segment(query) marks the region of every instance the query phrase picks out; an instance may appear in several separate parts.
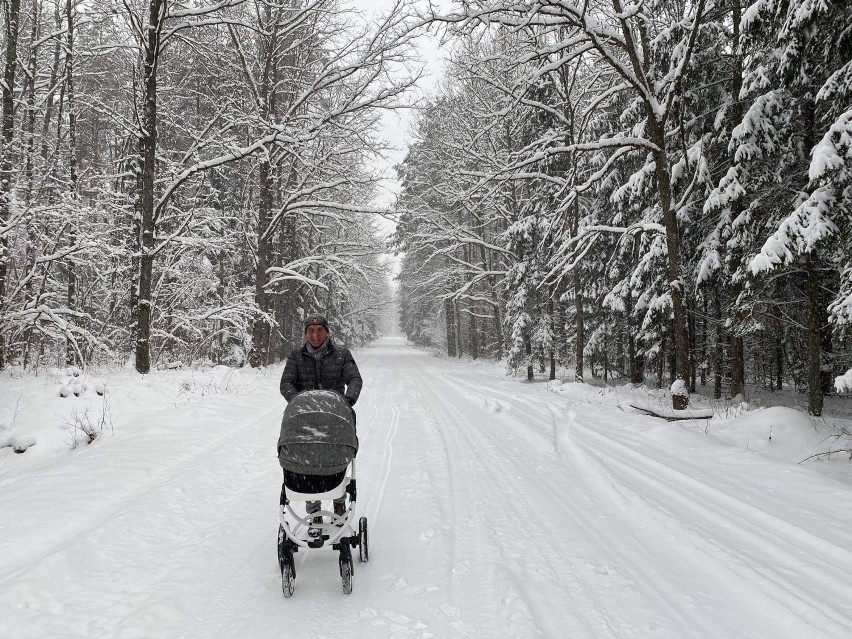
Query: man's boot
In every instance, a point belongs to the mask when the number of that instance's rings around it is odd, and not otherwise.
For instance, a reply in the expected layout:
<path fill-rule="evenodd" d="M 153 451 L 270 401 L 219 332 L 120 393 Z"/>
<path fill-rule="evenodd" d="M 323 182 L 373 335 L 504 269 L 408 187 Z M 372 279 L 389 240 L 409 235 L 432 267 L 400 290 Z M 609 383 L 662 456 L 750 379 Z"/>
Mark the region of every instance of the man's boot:
<path fill-rule="evenodd" d="M 334 513 L 337 517 L 341 518 L 335 522 L 338 527 L 343 527 L 343 518 L 346 513 L 346 507 L 345 503 L 341 502 L 334 502 Z"/>
<path fill-rule="evenodd" d="M 322 532 L 321 524 L 323 524 L 323 520 L 322 516 L 315 516 L 312 520 L 311 525 L 308 531 L 309 536 L 317 538 L 321 536 Z"/>

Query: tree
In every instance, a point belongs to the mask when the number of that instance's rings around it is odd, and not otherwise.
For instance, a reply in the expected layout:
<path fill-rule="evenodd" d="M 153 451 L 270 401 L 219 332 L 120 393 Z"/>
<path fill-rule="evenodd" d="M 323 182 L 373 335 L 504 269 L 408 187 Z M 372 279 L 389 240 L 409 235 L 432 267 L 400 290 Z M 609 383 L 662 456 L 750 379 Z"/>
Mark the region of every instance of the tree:
<path fill-rule="evenodd" d="M 745 92 L 755 97 L 741 124 L 736 162 L 727 179 L 733 187 L 743 188 L 766 160 L 773 161 L 782 169 L 773 173 L 796 204 L 791 211 L 785 203 L 768 211 L 754 202 L 751 208 L 765 214 L 758 222 L 775 228 L 748 266 L 754 275 L 799 261 L 803 266 L 804 290 L 807 303 L 809 412 L 814 415 L 822 414 L 824 390 L 831 387 L 831 364 L 822 361 L 832 346 L 822 290 L 827 279 L 825 272 L 850 263 L 842 239 L 852 220 L 852 201 L 849 196 L 848 107 L 852 86 L 848 80 L 852 42 L 848 30 L 852 16 L 848 7 L 835 7 L 834 3 L 780 2 L 755 2 L 742 19 L 755 52 L 745 79 Z"/>
<path fill-rule="evenodd" d="M 20 0 L 11 0 L 3 3 L 5 32 L 4 37 L 5 50 L 2 95 L 2 121 L 0 121 L 0 197 L 0 322 L 6 311 L 6 296 L 8 265 L 10 257 L 8 236 L 9 228 L 13 223 L 12 196 L 12 173 L 14 162 L 11 148 L 14 135 L 14 113 L 15 105 L 14 98 L 20 19 Z M 6 344 L 4 332 L 0 326 L 0 369 L 4 368 L 6 363 Z"/>
<path fill-rule="evenodd" d="M 558 52 L 563 62 L 568 62 L 593 50 L 599 62 L 611 68 L 620 78 L 619 90 L 629 92 L 636 101 L 634 134 L 600 141 L 598 149 L 607 146 L 614 155 L 622 155 L 627 150 L 647 153 L 646 165 L 655 182 L 657 209 L 666 238 L 668 293 L 673 314 L 677 374 L 685 379 L 689 376 L 689 346 L 681 250 L 681 233 L 678 220 L 680 201 L 673 192 L 671 169 L 674 163 L 669 148 L 671 133 L 677 125 L 672 117 L 707 9 L 704 1 L 669 6 L 665 14 L 654 12 L 648 5 L 632 5 L 626 10 L 619 0 L 613 0 L 610 6 L 597 5 L 593 7 L 565 3 L 527 6 L 493 2 L 468 3 L 459 13 L 430 17 L 434 21 L 453 25 L 456 29 L 469 31 L 481 26 L 500 25 L 513 29 L 546 28 L 553 36 L 541 42 L 541 52 Z M 568 147 L 550 152 L 569 152 L 577 147 Z"/>

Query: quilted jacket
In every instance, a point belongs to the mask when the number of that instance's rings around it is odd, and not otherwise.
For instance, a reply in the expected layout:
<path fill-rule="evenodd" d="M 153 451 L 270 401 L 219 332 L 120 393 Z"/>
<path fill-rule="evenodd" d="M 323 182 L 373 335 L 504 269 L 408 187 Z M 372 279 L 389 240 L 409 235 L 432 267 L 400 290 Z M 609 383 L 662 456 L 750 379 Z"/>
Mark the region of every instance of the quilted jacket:
<path fill-rule="evenodd" d="M 349 350 L 342 347 L 336 347 L 329 337 L 327 351 L 319 362 L 308 352 L 307 343 L 298 349 L 294 349 L 287 360 L 280 383 L 280 392 L 288 402 L 298 393 L 305 390 L 314 390 L 321 389 L 334 390 L 345 396 L 351 406 L 356 403 L 362 387 L 362 380 L 357 366 Z"/>

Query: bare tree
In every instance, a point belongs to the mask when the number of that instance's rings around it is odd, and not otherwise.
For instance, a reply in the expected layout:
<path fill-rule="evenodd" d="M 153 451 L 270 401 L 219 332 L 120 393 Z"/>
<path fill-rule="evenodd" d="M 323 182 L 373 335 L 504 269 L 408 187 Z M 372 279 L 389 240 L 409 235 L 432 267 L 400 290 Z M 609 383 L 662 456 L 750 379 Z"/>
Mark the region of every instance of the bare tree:
<path fill-rule="evenodd" d="M 14 116 L 15 104 L 14 99 L 20 15 L 20 0 L 10 0 L 3 3 L 5 34 L 5 51 L 2 93 L 2 122 L 0 122 L 0 179 L 0 323 L 3 323 L 6 306 L 6 286 L 9 258 L 9 244 L 8 239 L 9 227 L 12 223 L 11 196 L 13 182 L 12 175 L 14 160 L 11 147 L 14 135 Z M 0 369 L 4 368 L 6 363 L 6 343 L 3 328 L 0 324 Z"/>

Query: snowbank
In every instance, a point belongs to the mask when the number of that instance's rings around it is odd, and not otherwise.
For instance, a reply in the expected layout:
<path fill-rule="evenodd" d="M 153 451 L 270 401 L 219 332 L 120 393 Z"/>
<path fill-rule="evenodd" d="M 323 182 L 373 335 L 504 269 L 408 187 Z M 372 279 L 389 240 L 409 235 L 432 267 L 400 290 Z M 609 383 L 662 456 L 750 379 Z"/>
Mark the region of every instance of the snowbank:
<path fill-rule="evenodd" d="M 16 461 L 25 465 L 36 461 L 66 456 L 69 452 L 115 434 L 116 430 L 135 423 L 141 415 L 151 412 L 156 407 L 174 407 L 211 394 L 246 392 L 257 373 L 249 373 L 247 381 L 242 370 L 219 366 L 205 371 L 156 371 L 148 375 L 140 375 L 131 369 L 116 371 L 82 371 L 76 368 L 50 369 L 40 376 L 24 375 L 16 370 L 0 372 L 0 473 L 3 469 L 2 460 L 16 453 L 27 453 Z"/>

